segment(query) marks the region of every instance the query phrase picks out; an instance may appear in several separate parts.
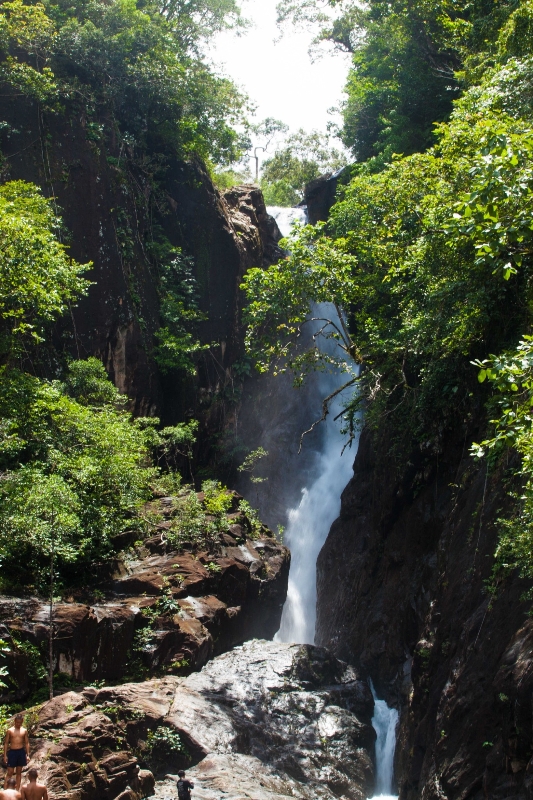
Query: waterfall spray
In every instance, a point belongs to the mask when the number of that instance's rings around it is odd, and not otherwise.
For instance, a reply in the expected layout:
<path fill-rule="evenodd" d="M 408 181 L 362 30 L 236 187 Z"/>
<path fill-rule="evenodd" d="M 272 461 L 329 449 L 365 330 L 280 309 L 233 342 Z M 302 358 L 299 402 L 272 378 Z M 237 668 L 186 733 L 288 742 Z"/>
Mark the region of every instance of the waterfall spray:
<path fill-rule="evenodd" d="M 312 478 L 302 490 L 302 497 L 298 506 L 289 511 L 285 541 L 290 548 L 292 556 L 287 598 L 283 610 L 280 630 L 274 638 L 278 641 L 304 643 L 314 643 L 316 614 L 316 560 L 331 526 L 340 511 L 340 493 L 352 475 L 352 466 L 355 453 L 353 449 L 342 456 L 342 438 L 335 418 L 342 409 L 342 397 L 338 396 L 330 407 L 330 412 L 324 424 L 325 430 Z M 397 800 L 392 794 L 396 733 L 399 717 L 397 709 L 387 707 L 386 701 L 378 699 L 371 681 L 370 684 L 375 705 L 372 724 L 376 733 L 376 796 L 371 800 Z M 269 213 L 274 216 L 283 235 L 288 235 L 293 221 L 305 221 L 304 209 L 268 208 Z M 318 390 L 322 397 L 328 396 L 339 384 L 339 372 L 332 371 L 321 376 L 318 382 Z M 328 303 L 315 308 L 316 316 L 336 319 L 336 311 Z M 336 346 L 325 339 L 324 349 Z"/>
<path fill-rule="evenodd" d="M 394 758 L 396 743 L 396 734 L 399 716 L 398 711 L 393 708 L 389 708 L 384 700 L 378 699 L 371 681 L 370 686 L 374 700 L 374 715 L 372 719 L 372 725 L 376 733 L 375 757 L 376 761 L 376 796 L 371 800 L 396 800 L 392 793 Z"/>
<path fill-rule="evenodd" d="M 285 540 L 291 551 L 291 563 L 287 599 L 283 609 L 280 629 L 275 637 L 277 641 L 304 643 L 313 643 L 315 635 L 316 607 L 316 561 L 331 526 L 339 513 L 341 491 L 351 478 L 353 461 L 357 449 L 351 448 L 342 454 L 344 441 L 335 418 L 343 409 L 343 398 L 340 394 L 330 405 L 329 414 L 325 421 L 321 445 L 313 469 L 313 474 L 302 489 L 301 501 L 297 507 L 289 510 Z M 287 235 L 294 220 L 305 221 L 303 209 L 268 208 L 269 213 L 274 216 L 283 234 Z M 333 369 L 319 376 L 313 388 L 322 401 L 338 387 L 342 377 L 339 371 Z M 332 304 L 324 303 L 313 308 L 313 316 L 328 318 L 339 324 L 337 313 Z M 324 339 L 321 346 L 324 352 L 335 352 L 338 346 L 335 341 Z"/>

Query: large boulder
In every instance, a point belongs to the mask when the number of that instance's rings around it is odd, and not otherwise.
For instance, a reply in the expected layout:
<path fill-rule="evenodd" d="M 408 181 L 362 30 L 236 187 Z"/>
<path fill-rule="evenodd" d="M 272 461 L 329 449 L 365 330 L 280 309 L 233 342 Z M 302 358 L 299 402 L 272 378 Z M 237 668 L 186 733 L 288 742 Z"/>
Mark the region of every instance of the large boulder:
<path fill-rule="evenodd" d="M 125 793 L 134 800 L 154 791 L 152 774 L 145 767 L 156 769 L 161 779 L 155 786 L 155 795 L 162 798 L 176 793 L 172 775 L 181 767 L 186 767 L 197 784 L 194 795 L 209 800 L 222 793 L 237 797 L 320 797 L 328 800 L 339 797 L 363 800 L 370 795 L 373 784 L 372 750 L 375 736 L 371 725 L 373 702 L 367 683 L 359 680 L 353 669 L 321 648 L 254 640 L 214 659 L 198 673 L 182 678 L 174 676 L 133 684 L 67 693 L 40 707 L 31 737 L 35 747 L 32 762 L 51 788 L 51 797 L 90 800 L 99 797 L 114 800 Z M 178 753 L 162 761 L 151 762 L 150 740 L 156 730 L 178 734 L 182 746 Z"/>

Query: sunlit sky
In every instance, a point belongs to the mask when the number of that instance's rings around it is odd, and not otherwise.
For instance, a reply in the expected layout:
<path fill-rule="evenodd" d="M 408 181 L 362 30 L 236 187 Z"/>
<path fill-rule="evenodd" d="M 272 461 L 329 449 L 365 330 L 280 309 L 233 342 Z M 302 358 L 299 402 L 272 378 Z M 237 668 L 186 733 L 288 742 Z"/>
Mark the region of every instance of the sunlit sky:
<path fill-rule="evenodd" d="M 316 63 L 311 62 L 308 51 L 312 33 L 286 31 L 281 40 L 275 43 L 279 36 L 279 31 L 275 25 L 277 0 L 241 0 L 242 14 L 253 22 L 253 26 L 238 38 L 232 33 L 219 34 L 209 54 L 213 61 L 246 92 L 257 106 L 257 121 L 270 116 L 281 120 L 290 126 L 291 132 L 300 129 L 326 131 L 328 121 L 339 118 L 328 114 L 328 110 L 340 103 L 349 67 L 349 59 L 341 54 L 327 53 Z"/>

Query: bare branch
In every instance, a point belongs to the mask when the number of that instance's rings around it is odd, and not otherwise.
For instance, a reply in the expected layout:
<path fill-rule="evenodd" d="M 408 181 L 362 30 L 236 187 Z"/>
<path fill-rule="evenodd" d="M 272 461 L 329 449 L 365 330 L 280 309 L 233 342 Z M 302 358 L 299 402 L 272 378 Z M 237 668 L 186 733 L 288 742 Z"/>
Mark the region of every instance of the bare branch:
<path fill-rule="evenodd" d="M 357 378 L 352 378 L 352 379 L 337 389 L 324 399 L 322 403 L 322 416 L 312 424 L 310 428 L 302 433 L 300 439 L 300 444 L 298 454 L 300 453 L 303 445 L 303 440 L 305 436 L 313 431 L 318 424 L 326 419 L 329 412 L 329 403 L 345 389 L 357 382 Z"/>
<path fill-rule="evenodd" d="M 345 341 L 347 344 L 349 351 L 355 346 L 352 339 L 343 317 L 342 310 L 337 303 L 333 303 L 337 312 L 338 316 L 340 322 L 345 335 Z"/>

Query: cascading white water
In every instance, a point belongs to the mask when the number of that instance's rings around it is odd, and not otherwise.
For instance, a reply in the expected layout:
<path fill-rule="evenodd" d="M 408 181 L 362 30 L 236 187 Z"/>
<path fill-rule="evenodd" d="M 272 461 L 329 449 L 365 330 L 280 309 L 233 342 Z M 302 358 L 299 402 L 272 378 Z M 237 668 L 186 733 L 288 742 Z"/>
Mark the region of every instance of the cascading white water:
<path fill-rule="evenodd" d="M 313 477 L 302 491 L 302 497 L 298 507 L 289 510 L 285 541 L 291 551 L 291 564 L 287 598 L 283 610 L 280 629 L 274 639 L 285 642 L 313 643 L 315 636 L 316 606 L 316 560 L 331 526 L 340 511 L 340 493 L 351 477 L 353 461 L 355 454 L 353 446 L 342 454 L 343 440 L 336 417 L 342 410 L 343 397 L 339 395 L 330 405 L 330 412 L 325 423 L 321 447 L 314 465 Z M 275 218 L 283 235 L 289 234 L 293 221 L 305 222 L 305 211 L 301 208 L 268 208 L 268 212 Z M 339 386 L 340 375 L 337 371 L 320 375 L 314 391 L 318 391 L 321 399 L 327 396 Z M 321 304 L 314 309 L 317 317 L 327 317 L 338 322 L 337 314 L 332 304 Z M 338 347 L 335 343 L 324 338 L 323 345 L 324 350 Z"/>
<path fill-rule="evenodd" d="M 342 397 L 338 397 L 331 405 L 320 450 L 313 472 L 313 477 L 302 491 L 302 498 L 297 508 L 289 510 L 285 541 L 290 548 L 292 556 L 287 599 L 284 605 L 280 629 L 274 639 L 285 642 L 314 643 L 316 608 L 316 560 L 333 521 L 339 515 L 341 491 L 351 477 L 355 453 L 353 448 L 342 455 L 342 438 L 335 418 L 342 409 Z M 375 705 L 372 724 L 376 732 L 376 793 L 372 800 L 396 800 L 392 793 L 396 733 L 399 717 L 397 709 L 387 707 L 386 701 L 378 699 L 371 681 L 370 684 Z M 274 216 L 283 235 L 288 235 L 294 221 L 305 222 L 305 211 L 301 208 L 269 208 L 268 212 Z M 319 392 L 322 398 L 327 396 L 339 385 L 339 374 L 323 374 L 312 389 Z M 335 319 L 336 313 L 332 306 L 324 305 L 316 307 L 317 315 Z M 326 349 L 333 344 L 325 341 Z"/>
<path fill-rule="evenodd" d="M 276 221 L 283 236 L 288 236 L 291 230 L 292 224 L 295 222 L 305 223 L 307 220 L 305 207 L 280 207 L 268 206 L 267 211 Z"/>
<path fill-rule="evenodd" d="M 376 733 L 375 755 L 376 759 L 376 794 L 372 800 L 396 800 L 392 793 L 394 758 L 396 743 L 396 735 L 399 716 L 397 709 L 387 707 L 386 701 L 378 699 L 371 681 L 370 686 L 374 700 L 374 714 L 372 720 L 372 725 Z"/>
<path fill-rule="evenodd" d="M 331 525 L 340 512 L 340 493 L 353 474 L 354 448 L 345 451 L 342 456 L 343 438 L 339 430 L 339 423 L 333 420 L 342 410 L 342 400 L 340 396 L 330 406 L 330 412 L 326 421 L 322 448 L 316 468 L 316 478 L 309 486 L 303 489 L 301 503 L 289 512 L 289 521 L 285 534 L 285 540 L 292 553 L 287 597 L 283 610 L 280 629 L 275 638 L 282 642 L 313 643 L 315 636 L 316 606 L 316 564 L 319 553 L 329 532 Z M 325 374 L 319 384 L 323 397 L 327 397 L 339 384 L 339 374 Z"/>
<path fill-rule="evenodd" d="M 351 478 L 355 451 L 342 454 L 342 439 L 335 418 L 342 409 L 342 397 L 337 397 L 330 407 L 320 448 L 311 479 L 302 491 L 302 498 L 298 506 L 289 511 L 285 540 L 291 551 L 291 565 L 288 590 L 280 628 L 274 639 L 284 642 L 313 643 L 315 636 L 316 604 L 316 562 L 332 523 L 339 514 L 341 491 Z M 374 704 L 373 728 L 376 732 L 376 793 L 372 800 L 397 800 L 392 792 L 398 711 L 377 697 L 373 686 L 370 682 Z M 294 221 L 305 222 L 305 211 L 301 208 L 268 208 L 268 212 L 275 218 L 283 235 L 287 237 Z M 317 386 L 321 397 L 327 397 L 339 384 L 339 375 L 334 373 L 322 375 Z M 337 317 L 334 308 L 325 304 L 316 308 L 317 316 Z M 332 344 L 326 340 L 324 346 L 329 349 Z"/>

